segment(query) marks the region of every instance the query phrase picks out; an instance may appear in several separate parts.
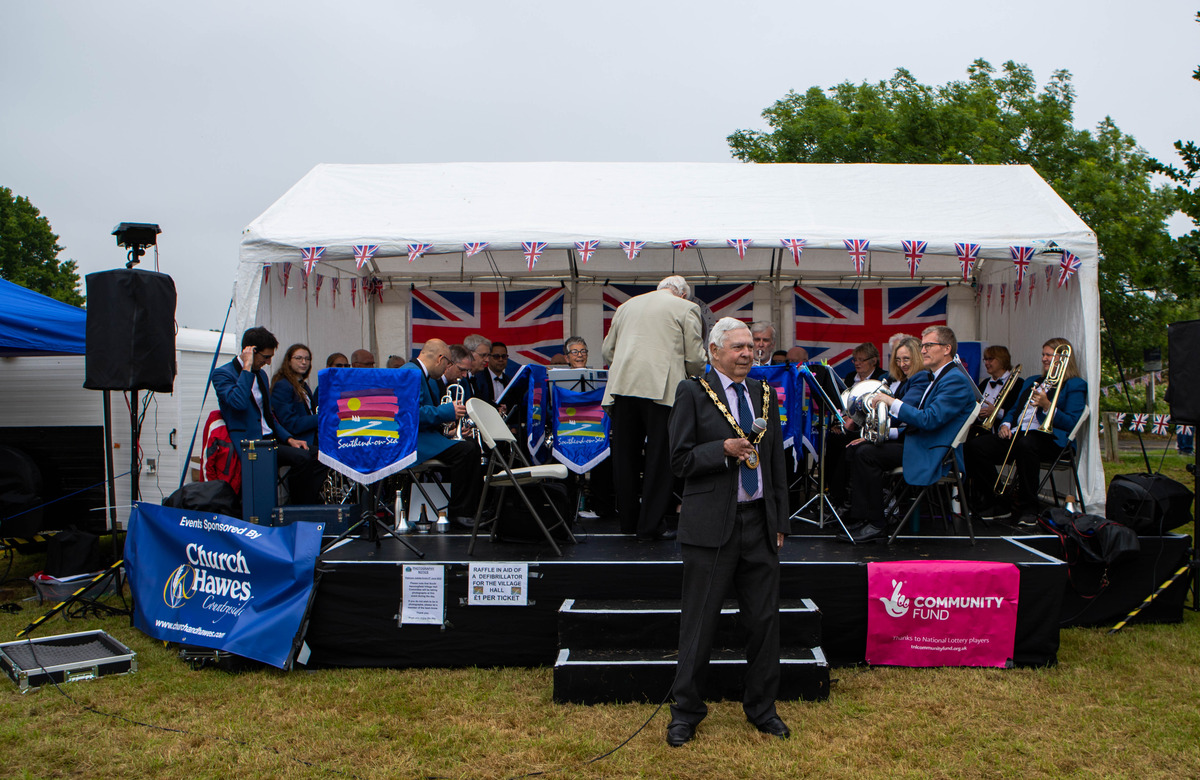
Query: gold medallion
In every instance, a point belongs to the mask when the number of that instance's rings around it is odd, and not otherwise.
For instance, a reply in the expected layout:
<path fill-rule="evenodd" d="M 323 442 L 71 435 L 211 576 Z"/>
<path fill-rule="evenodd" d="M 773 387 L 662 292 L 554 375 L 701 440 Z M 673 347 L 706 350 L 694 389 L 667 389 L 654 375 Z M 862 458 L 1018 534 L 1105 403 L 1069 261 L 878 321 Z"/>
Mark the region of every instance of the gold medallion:
<path fill-rule="evenodd" d="M 745 460 L 743 464 L 752 469 L 757 469 L 759 465 L 759 457 L 756 450 L 752 450 Z"/>

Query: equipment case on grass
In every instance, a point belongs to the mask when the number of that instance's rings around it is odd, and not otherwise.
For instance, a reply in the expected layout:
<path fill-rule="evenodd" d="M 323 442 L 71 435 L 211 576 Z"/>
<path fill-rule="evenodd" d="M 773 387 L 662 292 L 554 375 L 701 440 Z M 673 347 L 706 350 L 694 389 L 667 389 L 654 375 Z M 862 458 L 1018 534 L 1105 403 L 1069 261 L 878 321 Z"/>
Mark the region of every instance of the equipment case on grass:
<path fill-rule="evenodd" d="M 84 632 L 17 641 L 0 644 L 0 668 L 24 692 L 52 683 L 74 682 L 116 674 L 128 674 L 136 671 L 136 653 L 100 629 Z"/>

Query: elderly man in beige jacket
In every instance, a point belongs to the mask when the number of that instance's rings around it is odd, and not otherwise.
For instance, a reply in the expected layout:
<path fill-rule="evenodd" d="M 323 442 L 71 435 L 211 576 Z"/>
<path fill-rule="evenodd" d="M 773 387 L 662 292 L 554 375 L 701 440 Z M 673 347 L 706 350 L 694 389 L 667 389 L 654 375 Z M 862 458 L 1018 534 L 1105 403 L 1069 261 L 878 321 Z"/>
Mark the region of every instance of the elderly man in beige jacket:
<path fill-rule="evenodd" d="M 618 307 L 603 345 L 603 359 L 610 367 L 603 403 L 612 419 L 612 455 L 618 515 L 623 533 L 636 533 L 640 540 L 649 541 L 675 538 L 664 518 L 671 504 L 672 476 L 668 440 L 668 420 L 679 381 L 700 371 L 706 363 L 699 306 L 687 300 L 691 288 L 682 276 L 670 276 L 660 281 L 657 290 L 634 297 Z"/>

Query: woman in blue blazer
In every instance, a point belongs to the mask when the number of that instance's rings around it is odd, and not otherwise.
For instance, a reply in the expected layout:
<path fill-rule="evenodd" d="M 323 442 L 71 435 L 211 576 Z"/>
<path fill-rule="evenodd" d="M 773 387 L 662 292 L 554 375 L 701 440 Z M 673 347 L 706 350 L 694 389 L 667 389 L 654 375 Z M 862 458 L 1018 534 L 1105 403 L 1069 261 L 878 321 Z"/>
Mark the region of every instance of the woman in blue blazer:
<path fill-rule="evenodd" d="M 277 418 L 294 437 L 304 440 L 312 450 L 316 450 L 317 416 L 317 396 L 306 383 L 312 368 L 312 353 L 304 344 L 294 344 L 288 348 L 281 366 L 272 379 L 271 406 Z"/>

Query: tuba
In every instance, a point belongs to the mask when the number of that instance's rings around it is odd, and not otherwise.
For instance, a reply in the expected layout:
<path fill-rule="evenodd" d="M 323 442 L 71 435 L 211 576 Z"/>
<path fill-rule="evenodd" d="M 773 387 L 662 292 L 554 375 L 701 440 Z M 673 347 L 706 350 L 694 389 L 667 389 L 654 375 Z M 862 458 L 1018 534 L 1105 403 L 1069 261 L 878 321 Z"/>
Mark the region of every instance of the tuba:
<path fill-rule="evenodd" d="M 867 442 L 880 443 L 887 440 L 890 432 L 890 420 L 888 410 L 884 407 L 875 405 L 875 400 L 878 394 L 887 392 L 889 386 L 878 380 L 863 380 L 841 393 L 841 400 L 847 412 L 847 416 L 861 428 L 863 437 Z"/>

